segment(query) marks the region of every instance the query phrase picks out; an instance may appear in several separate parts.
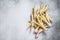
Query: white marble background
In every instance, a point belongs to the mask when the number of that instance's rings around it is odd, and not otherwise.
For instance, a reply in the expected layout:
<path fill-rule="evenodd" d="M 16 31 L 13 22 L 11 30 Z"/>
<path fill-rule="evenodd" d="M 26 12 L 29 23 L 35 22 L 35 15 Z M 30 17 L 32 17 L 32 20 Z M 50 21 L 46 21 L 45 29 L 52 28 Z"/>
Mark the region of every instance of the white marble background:
<path fill-rule="evenodd" d="M 59 22 L 60 19 L 59 16 L 60 18 L 59 9 L 60 11 L 60 7 L 59 4 L 60 6 L 60 1 L 58 0 L 0 0 L 0 40 L 60 40 L 60 33 L 59 35 L 60 31 L 60 26 L 59 28 L 60 24 L 60 20 Z M 34 35 L 32 31 L 31 34 L 28 29 L 27 31 L 28 25 L 29 27 L 28 23 L 30 16 L 31 12 L 32 14 L 32 9 L 34 6 L 35 4 L 39 9 L 40 4 L 43 4 L 41 3 L 46 3 L 48 7 L 48 15 L 49 13 L 52 19 L 53 19 L 53 23 L 50 29 L 49 30 L 44 32 L 40 34 L 38 39 L 34 39 Z"/>

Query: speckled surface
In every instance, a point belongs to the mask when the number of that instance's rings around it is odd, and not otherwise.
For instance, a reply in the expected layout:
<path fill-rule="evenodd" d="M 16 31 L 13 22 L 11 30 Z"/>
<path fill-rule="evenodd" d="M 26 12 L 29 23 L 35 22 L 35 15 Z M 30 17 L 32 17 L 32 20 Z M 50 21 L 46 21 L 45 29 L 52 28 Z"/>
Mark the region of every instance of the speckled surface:
<path fill-rule="evenodd" d="M 0 0 L 0 40 L 60 40 L 60 0 Z M 47 31 L 43 32 L 40 34 L 38 39 L 35 39 L 34 37 L 33 30 L 30 34 L 29 29 L 27 31 L 28 25 L 29 27 L 28 23 L 30 16 L 31 12 L 32 14 L 32 9 L 34 6 L 35 5 L 36 5 L 38 9 L 41 3 L 42 5 L 42 3 L 46 3 L 48 7 L 48 13 L 51 17 L 53 20 L 53 22 L 51 28 Z"/>

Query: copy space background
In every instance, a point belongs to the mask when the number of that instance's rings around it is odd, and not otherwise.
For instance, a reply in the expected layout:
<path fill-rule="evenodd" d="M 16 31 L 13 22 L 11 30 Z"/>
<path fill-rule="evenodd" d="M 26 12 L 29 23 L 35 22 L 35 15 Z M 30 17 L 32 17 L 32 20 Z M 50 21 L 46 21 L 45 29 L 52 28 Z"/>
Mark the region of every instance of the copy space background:
<path fill-rule="evenodd" d="M 60 40 L 60 0 L 0 0 L 0 40 Z M 34 37 L 33 30 L 30 34 L 29 29 L 27 31 L 28 26 L 29 28 L 28 22 L 30 18 L 30 14 L 32 14 L 32 9 L 34 6 L 35 5 L 36 5 L 38 9 L 41 3 L 42 5 L 42 3 L 46 3 L 48 7 L 48 12 L 47 12 L 51 17 L 53 20 L 53 22 L 51 28 L 47 31 L 43 32 L 40 34 L 38 39 L 34 39 Z"/>

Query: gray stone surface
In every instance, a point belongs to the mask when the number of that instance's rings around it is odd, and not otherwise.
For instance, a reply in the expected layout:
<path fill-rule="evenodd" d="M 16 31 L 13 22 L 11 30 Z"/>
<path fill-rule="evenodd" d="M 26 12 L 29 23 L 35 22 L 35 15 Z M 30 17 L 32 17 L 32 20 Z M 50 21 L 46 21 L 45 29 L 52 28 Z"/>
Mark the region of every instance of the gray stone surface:
<path fill-rule="evenodd" d="M 0 40 L 60 40 L 60 0 L 0 0 Z M 31 12 L 32 14 L 32 9 L 34 6 L 35 5 L 36 5 L 38 9 L 41 3 L 42 5 L 42 3 L 46 3 L 48 7 L 48 12 L 47 12 L 51 17 L 53 19 L 53 23 L 51 27 L 48 31 L 43 32 L 40 34 L 38 39 L 34 39 L 34 37 L 33 30 L 30 34 L 29 29 L 27 31 L 28 25 L 29 27 L 28 23 L 30 16 Z"/>

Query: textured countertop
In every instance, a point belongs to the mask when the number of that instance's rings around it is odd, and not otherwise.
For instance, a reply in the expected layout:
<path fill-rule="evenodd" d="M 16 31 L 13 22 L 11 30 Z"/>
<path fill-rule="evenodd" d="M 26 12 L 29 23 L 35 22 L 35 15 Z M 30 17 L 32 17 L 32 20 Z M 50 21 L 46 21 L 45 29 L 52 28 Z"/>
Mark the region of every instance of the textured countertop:
<path fill-rule="evenodd" d="M 60 12 L 59 14 L 60 10 L 60 8 L 59 4 L 60 6 L 60 1 L 58 0 L 0 0 L 0 40 L 56 40 L 60 40 Z M 32 9 L 34 6 L 35 5 L 36 5 L 38 9 L 41 3 L 42 5 L 42 3 L 46 3 L 48 7 L 48 13 L 51 17 L 53 19 L 53 23 L 51 27 L 48 31 L 43 32 L 40 34 L 38 39 L 35 39 L 34 36 L 33 32 L 30 33 L 28 28 L 28 30 L 27 31 L 28 25 L 29 27 L 28 23 L 30 16 L 31 12 L 32 14 Z"/>

